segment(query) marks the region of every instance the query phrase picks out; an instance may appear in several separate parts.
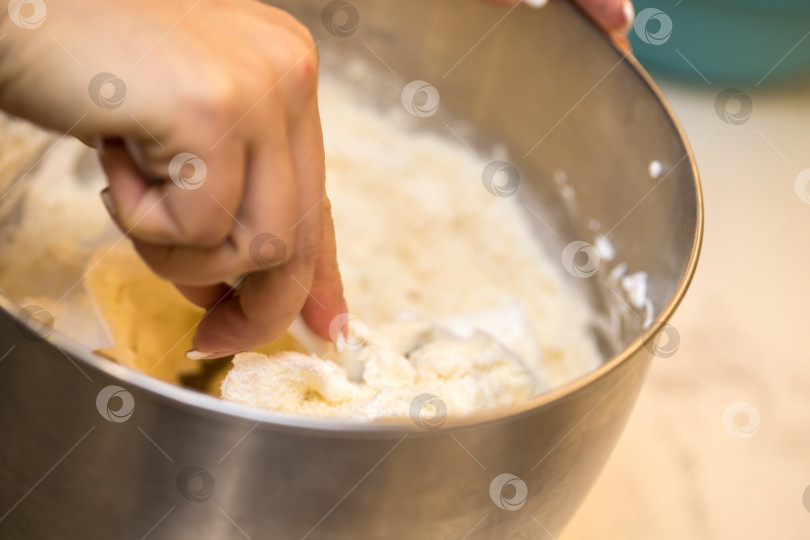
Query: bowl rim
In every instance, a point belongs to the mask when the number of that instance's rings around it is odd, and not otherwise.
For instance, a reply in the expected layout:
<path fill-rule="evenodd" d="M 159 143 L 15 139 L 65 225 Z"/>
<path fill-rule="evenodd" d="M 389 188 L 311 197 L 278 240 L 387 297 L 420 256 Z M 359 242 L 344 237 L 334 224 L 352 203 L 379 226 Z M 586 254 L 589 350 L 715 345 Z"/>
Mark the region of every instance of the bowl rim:
<path fill-rule="evenodd" d="M 701 184 L 692 149 L 684 131 L 662 91 L 630 52 L 626 52 L 611 39 L 603 34 L 604 39 L 622 56 L 621 62 L 627 62 L 636 74 L 649 88 L 664 110 L 684 146 L 693 177 L 696 200 L 695 230 L 689 258 L 675 292 L 652 324 L 625 348 L 605 361 L 597 368 L 567 383 L 516 404 L 489 409 L 457 417 L 447 417 L 438 430 L 422 429 L 409 419 L 392 422 L 355 422 L 270 411 L 226 401 L 220 398 L 159 380 L 88 351 L 67 335 L 55 330 L 44 342 L 48 345 L 126 386 L 133 386 L 170 406 L 179 407 L 193 414 L 217 417 L 226 421 L 239 421 L 253 423 L 248 433 L 261 425 L 263 430 L 284 431 L 316 436 L 369 437 L 440 436 L 456 430 L 470 429 L 491 423 L 511 420 L 557 405 L 587 387 L 592 385 L 627 362 L 652 340 L 670 319 L 682 300 L 694 276 L 701 250 L 704 230 L 704 204 Z M 4 295 L 0 295 L 0 308 L 7 312 L 19 323 L 20 306 Z M 574 8 L 578 15 L 587 18 Z"/>

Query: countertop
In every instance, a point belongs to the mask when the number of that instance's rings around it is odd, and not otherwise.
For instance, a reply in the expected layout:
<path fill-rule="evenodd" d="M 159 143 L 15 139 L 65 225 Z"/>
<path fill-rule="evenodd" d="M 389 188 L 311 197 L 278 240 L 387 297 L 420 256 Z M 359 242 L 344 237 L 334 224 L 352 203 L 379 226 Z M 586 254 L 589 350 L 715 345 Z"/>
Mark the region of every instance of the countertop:
<path fill-rule="evenodd" d="M 744 91 L 752 106 L 750 117 L 734 103 L 729 103 L 730 124 L 714 109 L 717 96 L 726 88 L 719 84 L 691 87 L 659 79 L 693 146 L 704 189 L 706 222 L 702 256 L 692 285 L 672 322 L 681 335 L 677 353 L 669 359 L 655 359 L 629 424 L 598 482 L 560 539 L 587 539 L 810 539 L 810 300 L 810 98 L 810 81 L 786 87 Z"/>

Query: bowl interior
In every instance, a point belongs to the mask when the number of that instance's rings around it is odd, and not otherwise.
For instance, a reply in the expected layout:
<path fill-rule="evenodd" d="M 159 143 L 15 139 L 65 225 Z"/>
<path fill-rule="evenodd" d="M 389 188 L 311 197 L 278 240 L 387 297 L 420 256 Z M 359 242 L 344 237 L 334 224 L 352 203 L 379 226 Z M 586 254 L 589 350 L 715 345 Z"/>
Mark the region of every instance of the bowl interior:
<path fill-rule="evenodd" d="M 585 295 L 597 315 L 594 330 L 605 358 L 604 366 L 580 380 L 519 405 L 461 419 L 458 424 L 482 422 L 543 406 L 582 387 L 616 366 L 657 333 L 682 297 L 696 263 L 702 226 L 700 189 L 692 156 L 679 127 L 657 89 L 632 58 L 617 50 L 568 4 L 552 2 L 539 11 L 520 6 L 509 16 L 504 8 L 484 3 L 453 1 L 384 2 L 361 0 L 351 2 L 276 2 L 309 26 L 318 44 L 323 72 L 354 84 L 360 97 L 381 108 L 400 106 L 403 86 L 416 79 L 434 85 L 441 97 L 441 114 L 421 119 L 420 128 L 449 137 L 462 133 L 466 143 L 485 155 L 506 150 L 507 160 L 520 171 L 522 204 L 552 259 L 566 267 L 566 247 L 582 242 L 587 257 L 596 257 L 598 269 L 588 277 L 569 267 L 563 274 L 571 287 Z M 83 361 L 164 398 L 217 413 L 256 417 L 256 413 L 145 378 L 70 345 L 70 338 L 56 333 L 50 339 Z M 14 220 L 13 201 L 24 195 L 24 182 L 18 182 L 47 150 L 48 138 L 36 132 L 19 137 L 5 129 L 9 141 L 28 140 L 27 151 L 4 171 L 0 220 Z M 268 423 L 335 429 L 317 421 L 273 419 Z M 640 300 L 626 278 L 636 276 L 647 284 Z M 353 62 L 362 63 L 363 70 L 353 69 Z"/>

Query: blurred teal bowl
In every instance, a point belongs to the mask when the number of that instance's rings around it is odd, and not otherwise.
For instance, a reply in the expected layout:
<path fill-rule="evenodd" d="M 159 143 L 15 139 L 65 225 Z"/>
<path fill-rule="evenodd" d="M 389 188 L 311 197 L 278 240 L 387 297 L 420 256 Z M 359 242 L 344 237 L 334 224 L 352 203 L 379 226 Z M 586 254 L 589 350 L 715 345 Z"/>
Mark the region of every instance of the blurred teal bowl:
<path fill-rule="evenodd" d="M 635 55 L 645 67 L 654 73 L 661 73 L 700 83 L 715 83 L 754 86 L 779 83 L 810 74 L 810 0 L 636 0 L 636 21 L 629 34 Z"/>

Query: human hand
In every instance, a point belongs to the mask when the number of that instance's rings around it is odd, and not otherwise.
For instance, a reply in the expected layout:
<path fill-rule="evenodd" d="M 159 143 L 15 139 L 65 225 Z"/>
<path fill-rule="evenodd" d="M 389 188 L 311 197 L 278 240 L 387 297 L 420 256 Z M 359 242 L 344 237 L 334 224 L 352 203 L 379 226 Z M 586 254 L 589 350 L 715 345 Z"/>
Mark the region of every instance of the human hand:
<path fill-rule="evenodd" d="M 602 27 L 605 32 L 619 36 L 624 36 L 632 26 L 634 18 L 634 12 L 631 0 L 572 0 L 577 4 L 598 24 Z M 527 4 L 534 5 L 540 5 L 544 4 L 546 0 L 524 0 Z M 498 2 L 513 4 L 520 2 L 522 0 L 494 0 Z"/>
<path fill-rule="evenodd" d="M 632 26 L 634 18 L 634 12 L 633 5 L 631 0 L 573 0 L 598 23 L 606 32 L 623 36 L 629 31 Z"/>
<path fill-rule="evenodd" d="M 132 239 L 139 254 L 157 274 L 175 283 L 190 300 L 209 309 L 197 328 L 192 358 L 216 357 L 264 344 L 281 335 L 300 312 L 317 335 L 329 340 L 329 322 L 346 309 L 336 260 L 334 231 L 324 185 L 324 156 L 317 102 L 317 53 L 309 32 L 289 14 L 258 2 L 242 0 L 119 0 L 47 0 L 47 17 L 37 26 L 3 16 L 0 31 L 0 106 L 6 111 L 104 148 L 100 158 L 110 184 L 104 198 L 115 224 Z M 224 284 L 243 276 L 236 291 Z"/>

